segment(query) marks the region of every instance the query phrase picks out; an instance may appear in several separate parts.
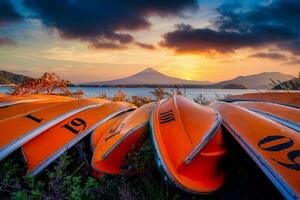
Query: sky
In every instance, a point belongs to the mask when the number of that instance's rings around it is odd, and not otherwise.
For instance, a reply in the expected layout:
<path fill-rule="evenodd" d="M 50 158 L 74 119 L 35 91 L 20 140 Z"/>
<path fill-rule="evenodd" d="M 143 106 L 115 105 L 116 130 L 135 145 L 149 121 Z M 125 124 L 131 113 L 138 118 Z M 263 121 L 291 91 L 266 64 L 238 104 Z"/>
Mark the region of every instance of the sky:
<path fill-rule="evenodd" d="M 0 0 L 0 69 L 33 77 L 39 77 L 45 72 L 53 72 L 65 79 L 76 82 L 104 81 L 128 76 L 150 67 L 168 75 L 185 79 L 216 82 L 233 78 L 237 76 L 276 71 L 297 76 L 300 71 L 300 0 L 262 0 L 258 1 L 218 0 L 104 0 Z"/>

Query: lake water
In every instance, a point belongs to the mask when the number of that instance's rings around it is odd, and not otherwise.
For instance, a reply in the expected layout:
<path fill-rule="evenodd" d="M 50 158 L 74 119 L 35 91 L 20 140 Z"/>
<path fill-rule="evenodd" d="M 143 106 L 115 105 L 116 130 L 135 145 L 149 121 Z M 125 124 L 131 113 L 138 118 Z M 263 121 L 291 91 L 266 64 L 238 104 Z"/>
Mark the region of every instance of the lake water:
<path fill-rule="evenodd" d="M 112 97 L 117 91 L 122 90 L 128 95 L 128 98 L 132 98 L 130 97 L 138 95 L 145 96 L 153 96 L 150 92 L 154 90 L 153 88 L 123 88 L 103 87 L 71 87 L 71 90 L 74 92 L 78 90 L 83 90 L 84 92 L 84 96 L 87 97 L 98 97 L 100 94 L 105 93 L 110 97 Z M 261 90 L 241 89 L 207 89 L 189 88 L 185 88 L 187 89 L 183 89 L 183 90 L 188 98 L 192 99 L 197 96 L 201 94 L 206 98 L 208 99 L 212 99 L 217 97 L 223 97 L 229 95 L 235 95 L 254 92 L 263 91 L 265 90 Z M 0 93 L 5 93 L 9 92 L 10 88 L 8 87 L 0 87 Z M 165 90 L 172 93 L 172 89 L 168 88 Z"/>

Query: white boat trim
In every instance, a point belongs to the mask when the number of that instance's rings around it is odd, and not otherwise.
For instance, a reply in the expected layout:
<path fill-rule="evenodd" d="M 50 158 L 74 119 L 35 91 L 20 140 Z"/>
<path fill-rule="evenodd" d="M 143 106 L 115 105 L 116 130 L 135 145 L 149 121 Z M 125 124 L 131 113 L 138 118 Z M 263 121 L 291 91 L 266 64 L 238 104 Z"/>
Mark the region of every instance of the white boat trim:
<path fill-rule="evenodd" d="M 201 140 L 198 144 L 187 157 L 184 161 L 186 165 L 187 164 L 190 164 L 191 162 L 206 145 L 215 135 L 219 127 L 220 127 L 222 122 L 222 118 L 220 114 L 216 111 L 215 110 L 216 116 L 216 118 L 214 123 L 209 131 L 203 136 Z"/>
<path fill-rule="evenodd" d="M 4 102 L 0 103 L 0 108 L 14 105 L 22 103 L 26 103 L 35 102 L 48 100 L 50 99 L 26 99 L 22 100 L 19 100 L 11 102 Z"/>

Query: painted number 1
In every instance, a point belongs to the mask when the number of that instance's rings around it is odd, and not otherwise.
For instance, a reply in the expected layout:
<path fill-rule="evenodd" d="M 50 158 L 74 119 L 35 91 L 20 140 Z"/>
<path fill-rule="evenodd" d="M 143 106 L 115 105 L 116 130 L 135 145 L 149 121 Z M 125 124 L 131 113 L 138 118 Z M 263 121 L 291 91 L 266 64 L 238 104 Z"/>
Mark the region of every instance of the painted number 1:
<path fill-rule="evenodd" d="M 25 116 L 25 117 L 30 119 L 38 123 L 41 123 L 43 119 L 44 118 L 38 118 L 30 114 L 28 115 Z"/>

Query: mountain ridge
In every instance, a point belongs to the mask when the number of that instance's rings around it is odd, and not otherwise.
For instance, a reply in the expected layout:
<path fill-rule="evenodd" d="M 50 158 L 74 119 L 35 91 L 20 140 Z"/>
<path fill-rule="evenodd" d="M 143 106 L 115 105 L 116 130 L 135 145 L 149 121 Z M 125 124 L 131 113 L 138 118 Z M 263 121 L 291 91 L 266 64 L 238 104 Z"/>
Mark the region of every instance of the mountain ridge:
<path fill-rule="evenodd" d="M 261 73 L 248 75 L 246 76 L 238 76 L 235 78 L 228 80 L 222 81 L 216 84 L 216 87 L 221 88 L 222 88 L 227 85 L 234 84 L 239 84 L 251 89 L 270 89 L 272 88 L 271 83 L 271 79 L 275 81 L 279 81 L 278 80 L 282 82 L 290 80 L 296 77 L 279 72 L 263 72 Z"/>
<path fill-rule="evenodd" d="M 216 83 L 212 83 L 208 81 L 187 80 L 169 76 L 155 70 L 151 68 L 147 68 L 144 70 L 127 77 L 108 81 L 103 81 L 83 83 L 83 85 L 104 86 L 132 86 L 136 87 L 141 86 L 157 86 L 161 85 L 166 86 L 179 85 L 177 86 L 183 85 L 189 87 L 193 87 L 191 86 L 205 88 L 205 87 L 210 88 L 223 88 L 229 85 L 240 85 L 250 89 L 271 89 L 271 79 L 276 81 L 278 80 L 282 82 L 290 80 L 296 77 L 279 72 L 265 72 L 243 76 L 238 76 L 232 79 L 223 81 Z M 160 79 L 164 79 L 164 81 L 157 81 L 158 77 Z"/>
<path fill-rule="evenodd" d="M 16 85 L 21 83 L 26 80 L 32 79 L 33 78 L 23 75 L 14 73 L 3 70 L 0 70 L 0 84 L 8 85 L 11 84 L 16 84 Z"/>

